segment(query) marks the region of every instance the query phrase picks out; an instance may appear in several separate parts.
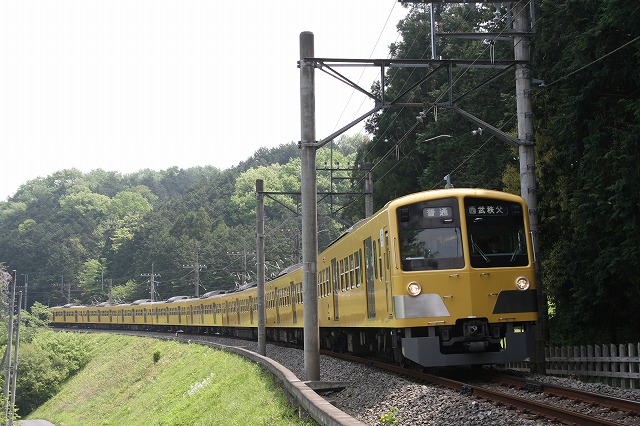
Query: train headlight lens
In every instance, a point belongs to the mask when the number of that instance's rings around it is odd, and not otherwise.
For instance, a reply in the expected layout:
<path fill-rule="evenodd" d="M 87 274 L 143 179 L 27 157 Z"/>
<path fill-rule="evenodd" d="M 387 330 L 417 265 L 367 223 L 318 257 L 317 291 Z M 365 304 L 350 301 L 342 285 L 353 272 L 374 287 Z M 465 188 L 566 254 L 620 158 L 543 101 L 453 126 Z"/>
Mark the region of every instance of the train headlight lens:
<path fill-rule="evenodd" d="M 529 280 L 525 277 L 519 277 L 518 279 L 517 277 L 515 284 L 517 289 L 521 290 L 525 290 L 529 289 L 530 285 Z"/>
<path fill-rule="evenodd" d="M 407 286 L 407 291 L 410 296 L 417 296 L 421 293 L 422 289 L 420 284 L 414 281 L 410 282 Z"/>

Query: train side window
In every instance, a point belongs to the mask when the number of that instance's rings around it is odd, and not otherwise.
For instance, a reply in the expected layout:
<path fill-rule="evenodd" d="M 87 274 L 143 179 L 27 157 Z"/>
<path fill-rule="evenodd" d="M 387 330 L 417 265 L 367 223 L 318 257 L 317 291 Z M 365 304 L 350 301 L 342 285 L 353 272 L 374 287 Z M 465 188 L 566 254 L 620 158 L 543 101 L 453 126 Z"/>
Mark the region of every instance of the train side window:
<path fill-rule="evenodd" d="M 348 291 L 350 287 L 350 273 L 349 258 L 348 256 L 344 258 L 345 270 L 344 269 L 345 278 L 345 291 Z"/>
<path fill-rule="evenodd" d="M 350 254 L 352 255 L 349 255 L 349 269 L 350 283 L 350 287 L 352 290 L 355 286 L 355 267 L 354 254 Z"/>

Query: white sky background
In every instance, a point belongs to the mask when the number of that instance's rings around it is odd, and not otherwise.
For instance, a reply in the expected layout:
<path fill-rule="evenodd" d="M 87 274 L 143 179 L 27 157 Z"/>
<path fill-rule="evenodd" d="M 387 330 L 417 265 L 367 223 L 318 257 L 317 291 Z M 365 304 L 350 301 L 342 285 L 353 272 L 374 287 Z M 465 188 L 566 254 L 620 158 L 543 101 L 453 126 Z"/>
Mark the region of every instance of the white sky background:
<path fill-rule="evenodd" d="M 387 58 L 389 44 L 398 41 L 396 25 L 408 12 L 397 0 L 306 0 L 250 1 L 86 0 L 0 1 L 0 190 L 0 202 L 12 195 L 26 181 L 72 167 L 85 172 L 98 168 L 130 173 L 146 168 L 160 170 L 175 166 L 182 168 L 211 165 L 224 170 L 248 158 L 260 147 L 272 147 L 300 139 L 299 35 L 303 30 L 315 33 L 315 57 L 338 58 Z M 373 102 L 324 73 L 316 70 L 316 138 L 320 140 L 373 107 Z M 363 76 L 360 68 L 339 70 L 368 90 L 380 70 L 369 69 Z M 350 133 L 364 131 L 361 123 Z"/>

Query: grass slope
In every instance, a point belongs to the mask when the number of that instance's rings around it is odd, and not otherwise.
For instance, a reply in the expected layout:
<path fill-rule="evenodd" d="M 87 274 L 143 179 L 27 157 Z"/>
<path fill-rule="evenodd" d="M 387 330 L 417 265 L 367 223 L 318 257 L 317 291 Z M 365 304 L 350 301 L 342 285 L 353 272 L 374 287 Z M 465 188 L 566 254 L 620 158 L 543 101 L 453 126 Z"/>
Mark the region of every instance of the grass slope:
<path fill-rule="evenodd" d="M 261 370 L 258 366 L 232 354 L 199 345 L 128 336 L 101 334 L 87 334 L 83 337 L 89 341 L 93 352 L 91 361 L 78 373 L 67 381 L 59 393 L 29 415 L 29 419 L 46 419 L 59 426 L 92 425 L 291 425 L 312 424 L 298 419 L 296 410 L 288 404 L 283 392 L 271 376 Z"/>

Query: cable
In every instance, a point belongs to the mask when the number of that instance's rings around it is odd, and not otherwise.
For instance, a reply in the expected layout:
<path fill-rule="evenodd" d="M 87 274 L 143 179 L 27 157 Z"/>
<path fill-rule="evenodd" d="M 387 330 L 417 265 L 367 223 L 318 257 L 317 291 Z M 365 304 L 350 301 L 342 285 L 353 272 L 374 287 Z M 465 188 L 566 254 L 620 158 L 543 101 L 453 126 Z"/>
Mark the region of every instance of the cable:
<path fill-rule="evenodd" d="M 571 72 L 564 76 L 548 84 L 545 84 L 544 87 L 548 87 L 566 79 L 571 76 L 593 65 L 616 52 L 637 41 L 640 39 L 640 36 L 637 37 L 617 48 L 609 52 L 589 63 L 583 66 L 576 70 Z"/>

